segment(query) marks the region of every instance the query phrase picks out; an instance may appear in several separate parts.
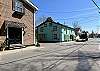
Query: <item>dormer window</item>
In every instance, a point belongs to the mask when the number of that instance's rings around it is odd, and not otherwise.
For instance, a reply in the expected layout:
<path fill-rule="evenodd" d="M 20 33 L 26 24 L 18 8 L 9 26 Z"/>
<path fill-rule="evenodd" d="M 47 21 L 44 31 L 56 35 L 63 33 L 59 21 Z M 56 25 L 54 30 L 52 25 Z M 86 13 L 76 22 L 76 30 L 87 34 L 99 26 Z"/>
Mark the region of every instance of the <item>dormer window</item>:
<path fill-rule="evenodd" d="M 25 10 L 23 4 L 20 0 L 13 0 L 13 9 L 16 13 L 17 11 L 17 14 L 24 14 L 25 12 Z"/>

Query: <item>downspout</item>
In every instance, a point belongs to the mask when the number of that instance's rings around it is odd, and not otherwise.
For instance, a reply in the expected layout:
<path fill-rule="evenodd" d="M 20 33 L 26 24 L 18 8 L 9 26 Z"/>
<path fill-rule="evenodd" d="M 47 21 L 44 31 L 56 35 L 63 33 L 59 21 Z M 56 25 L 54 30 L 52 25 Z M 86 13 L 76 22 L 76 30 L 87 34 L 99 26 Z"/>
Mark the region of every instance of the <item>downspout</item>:
<path fill-rule="evenodd" d="M 33 43 L 35 46 L 35 23 L 36 25 L 35 20 L 35 12 L 34 10 L 33 17 Z"/>

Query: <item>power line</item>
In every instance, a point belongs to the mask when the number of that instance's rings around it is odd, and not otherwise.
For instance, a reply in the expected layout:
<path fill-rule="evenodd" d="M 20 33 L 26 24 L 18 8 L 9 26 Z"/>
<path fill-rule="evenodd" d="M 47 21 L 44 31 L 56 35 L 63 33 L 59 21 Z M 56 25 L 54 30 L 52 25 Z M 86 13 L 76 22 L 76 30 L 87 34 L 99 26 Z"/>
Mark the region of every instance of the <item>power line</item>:
<path fill-rule="evenodd" d="M 80 10 L 68 11 L 64 11 L 60 12 L 56 11 L 52 11 L 50 12 L 51 11 L 46 11 L 40 10 L 39 13 L 69 13 L 78 12 L 90 10 L 95 10 L 97 8 L 93 7 L 92 8 L 80 9 Z"/>
<path fill-rule="evenodd" d="M 88 21 L 83 21 L 85 20 L 79 22 L 86 23 L 95 21 L 99 18 L 94 18 L 92 19 L 88 19 Z"/>
<path fill-rule="evenodd" d="M 93 14 L 95 15 L 94 11 L 93 13 L 85 14 L 82 14 L 74 16 L 67 18 L 63 18 L 62 19 L 60 18 L 54 20 L 63 20 L 74 19 L 85 18 L 90 17 L 87 15 L 92 15 L 93 17 Z M 80 18 L 80 16 L 81 16 L 81 17 Z M 83 17 L 82 18 L 82 16 L 83 16 Z"/>
<path fill-rule="evenodd" d="M 65 20 L 70 19 L 80 18 L 81 17 L 82 19 L 82 16 L 87 16 L 95 14 L 97 11 L 92 11 L 94 12 L 84 14 L 80 14 L 73 16 L 69 17 L 66 19 Z M 60 18 L 56 19 L 59 20 L 59 19 Z M 63 18 L 62 19 L 64 20 Z"/>
<path fill-rule="evenodd" d="M 100 8 L 96 3 L 94 0 L 91 0 L 99 10 L 100 10 Z"/>
<path fill-rule="evenodd" d="M 84 18 L 82 19 L 86 18 L 93 17 L 95 16 L 88 16 L 86 17 L 80 17 L 74 18 L 70 18 L 58 19 L 54 19 L 57 20 L 64 20 L 73 19 L 77 19 Z"/>

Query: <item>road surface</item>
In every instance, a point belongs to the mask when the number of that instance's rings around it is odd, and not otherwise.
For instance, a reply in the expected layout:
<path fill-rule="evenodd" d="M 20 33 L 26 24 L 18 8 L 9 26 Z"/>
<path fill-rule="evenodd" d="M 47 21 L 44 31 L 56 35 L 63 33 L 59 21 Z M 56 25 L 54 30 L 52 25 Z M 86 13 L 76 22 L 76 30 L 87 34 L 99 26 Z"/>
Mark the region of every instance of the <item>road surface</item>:
<path fill-rule="evenodd" d="M 41 43 L 41 46 L 45 48 L 41 48 L 29 50 L 22 50 L 18 52 L 5 54 L 3 53 L 0 54 L 0 71 L 100 71 L 100 39 L 89 39 L 89 41 L 85 42 L 71 42 L 55 43 Z"/>

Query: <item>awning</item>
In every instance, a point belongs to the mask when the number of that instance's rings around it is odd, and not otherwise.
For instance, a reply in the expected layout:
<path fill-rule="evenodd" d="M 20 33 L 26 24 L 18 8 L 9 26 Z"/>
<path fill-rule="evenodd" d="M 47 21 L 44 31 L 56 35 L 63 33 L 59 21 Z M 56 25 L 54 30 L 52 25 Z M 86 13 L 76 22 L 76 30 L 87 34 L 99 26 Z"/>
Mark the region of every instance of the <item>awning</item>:
<path fill-rule="evenodd" d="M 25 24 L 23 23 L 16 22 L 12 21 L 6 21 L 8 20 L 4 21 L 5 25 L 5 30 L 7 27 L 11 27 L 22 28 L 26 28 Z"/>

